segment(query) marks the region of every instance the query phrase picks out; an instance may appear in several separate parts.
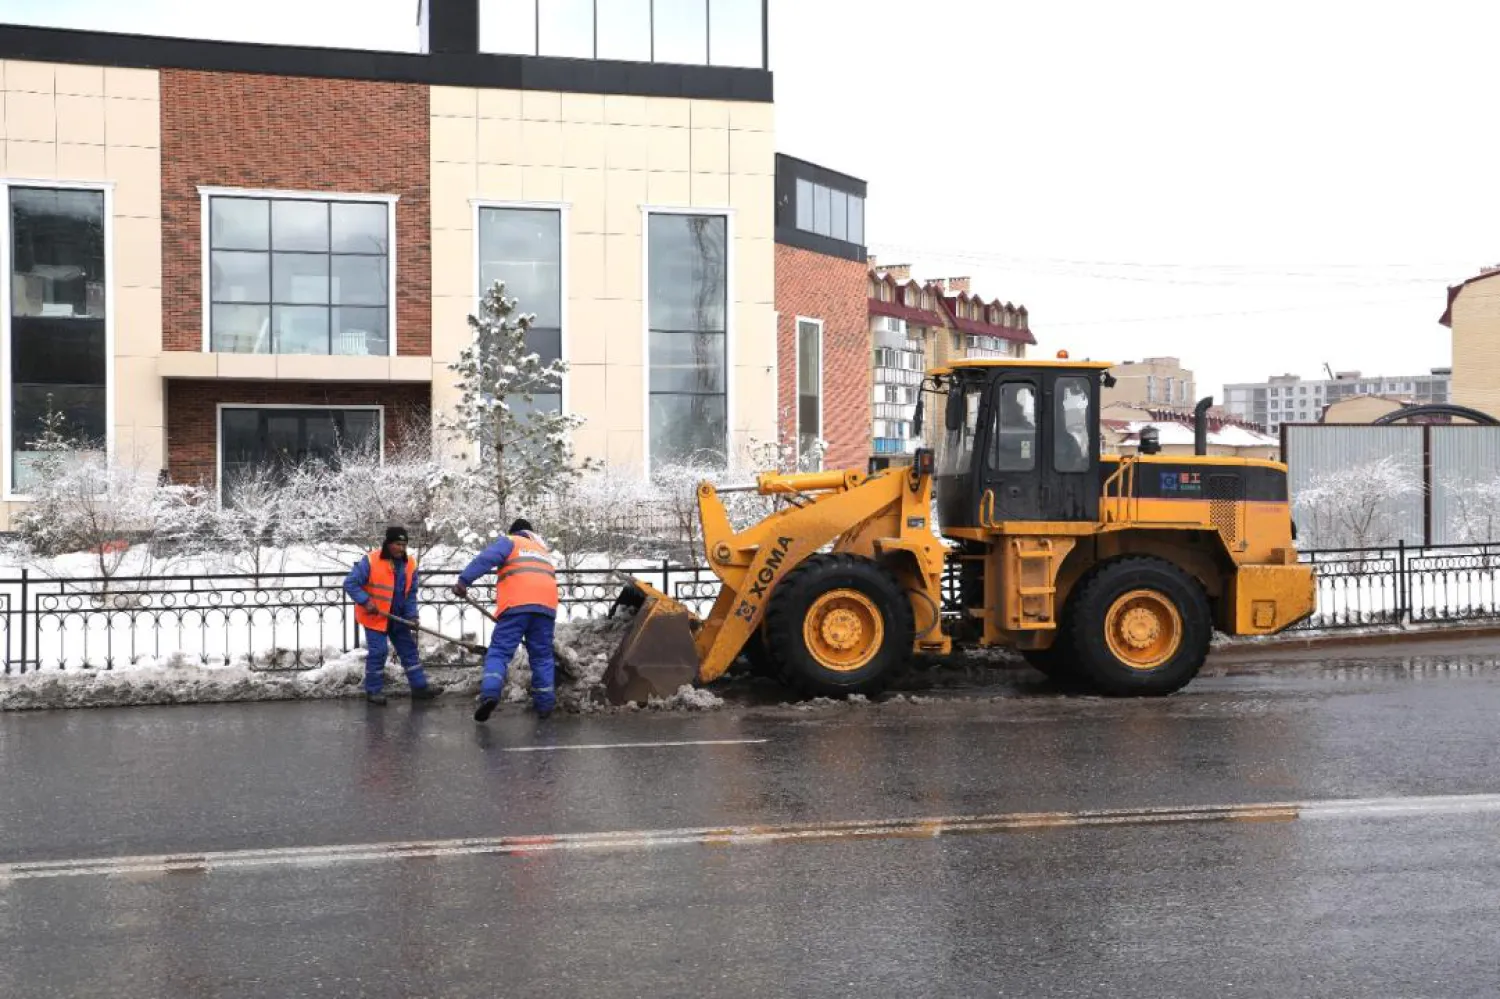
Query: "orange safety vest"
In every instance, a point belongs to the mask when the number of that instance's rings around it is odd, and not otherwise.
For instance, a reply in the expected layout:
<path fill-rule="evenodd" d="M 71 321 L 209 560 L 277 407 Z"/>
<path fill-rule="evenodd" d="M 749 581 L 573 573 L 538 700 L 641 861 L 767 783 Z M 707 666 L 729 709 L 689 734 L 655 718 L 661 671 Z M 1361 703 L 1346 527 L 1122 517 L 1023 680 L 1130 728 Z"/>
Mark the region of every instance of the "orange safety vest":
<path fill-rule="evenodd" d="M 392 561 L 384 557 L 381 550 L 377 549 L 368 553 L 370 568 L 369 579 L 364 588 L 371 598 L 374 605 L 381 613 L 366 609 L 362 606 L 355 606 L 356 621 L 364 627 L 379 632 L 387 632 L 388 620 L 384 615 L 391 611 L 395 592 L 395 567 Z M 404 593 L 410 593 L 416 571 L 416 561 L 408 556 L 406 561 Z"/>
<path fill-rule="evenodd" d="M 502 616 L 510 608 L 533 606 L 556 610 L 559 602 L 555 567 L 547 556 L 548 549 L 542 544 L 524 535 L 511 535 L 510 539 L 514 546 L 511 555 L 497 569 L 496 602 L 496 617 Z"/>

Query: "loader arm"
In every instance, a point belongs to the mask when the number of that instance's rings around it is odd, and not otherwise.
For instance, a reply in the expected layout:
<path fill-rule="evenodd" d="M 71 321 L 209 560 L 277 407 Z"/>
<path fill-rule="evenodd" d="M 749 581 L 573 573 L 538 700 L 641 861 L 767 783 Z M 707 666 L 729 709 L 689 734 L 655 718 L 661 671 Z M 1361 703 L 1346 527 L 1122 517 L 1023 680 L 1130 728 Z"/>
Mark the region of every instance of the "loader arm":
<path fill-rule="evenodd" d="M 897 551 L 909 553 L 915 561 L 917 582 L 923 590 L 922 602 L 938 607 L 944 551 L 927 524 L 930 511 L 931 475 L 914 465 L 908 469 L 891 469 L 868 476 L 851 471 L 787 474 L 765 473 L 758 477 L 756 491 L 763 495 L 792 495 L 798 500 L 740 532 L 734 531 L 717 491 L 709 482 L 699 485 L 698 498 L 707 562 L 723 584 L 713 608 L 694 639 L 698 658 L 698 683 L 712 682 L 727 670 L 761 622 L 772 594 L 785 575 L 825 545 L 874 557 Z"/>

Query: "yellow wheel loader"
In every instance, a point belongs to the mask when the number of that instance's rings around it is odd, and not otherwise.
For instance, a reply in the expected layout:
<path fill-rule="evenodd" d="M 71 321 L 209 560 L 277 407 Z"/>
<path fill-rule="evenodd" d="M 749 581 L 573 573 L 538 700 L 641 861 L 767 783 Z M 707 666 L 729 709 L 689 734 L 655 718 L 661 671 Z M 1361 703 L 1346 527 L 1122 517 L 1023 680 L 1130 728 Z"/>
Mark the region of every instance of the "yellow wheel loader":
<path fill-rule="evenodd" d="M 1109 695 L 1164 695 L 1180 689 L 1199 673 L 1215 628 L 1233 636 L 1281 632 L 1314 612 L 1312 567 L 1298 563 L 1284 464 L 1206 455 L 1206 399 L 1195 412 L 1195 454 L 1167 455 L 1148 432 L 1136 456 L 1102 455 L 1098 414 L 1108 363 L 1060 361 L 966 360 L 928 373 L 923 389 L 945 399 L 939 450 L 919 449 L 909 464 L 877 470 L 760 475 L 752 490 L 785 498 L 785 507 L 744 530 L 734 530 L 713 484 L 697 487 L 705 558 L 723 584 L 706 621 L 647 584 L 631 579 L 616 604 L 635 609 L 635 619 L 605 672 L 606 694 L 616 704 L 673 694 L 682 684 L 713 682 L 740 657 L 808 694 L 878 693 L 915 656 L 942 656 L 961 646 L 1011 646 L 1048 675 Z M 944 608 L 944 575 L 957 562 L 958 592 Z"/>

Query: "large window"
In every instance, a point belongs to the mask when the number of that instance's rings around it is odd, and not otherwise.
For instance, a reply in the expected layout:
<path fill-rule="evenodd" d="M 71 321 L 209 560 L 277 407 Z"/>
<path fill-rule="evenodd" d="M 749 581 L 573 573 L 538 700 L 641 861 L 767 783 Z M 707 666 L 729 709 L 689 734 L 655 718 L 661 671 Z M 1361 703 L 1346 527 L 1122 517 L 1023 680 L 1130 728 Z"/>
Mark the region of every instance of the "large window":
<path fill-rule="evenodd" d="M 11 291 L 9 325 L 10 376 L 9 413 L 13 466 L 10 471 L 12 492 L 25 494 L 33 483 L 38 463 L 49 444 L 66 440 L 74 447 L 104 452 L 107 438 L 107 386 L 105 235 L 105 197 L 102 191 L 52 189 L 14 186 L 9 189 Z"/>
<path fill-rule="evenodd" d="M 517 299 L 519 311 L 536 316 L 528 335 L 528 345 L 547 363 L 561 358 L 563 292 L 561 211 L 556 209 L 481 207 L 479 211 L 479 277 L 481 294 L 488 290 L 497 279 L 505 282 L 507 296 Z M 533 408 L 561 412 L 562 402 L 559 391 L 534 394 Z M 513 407 L 525 406 L 521 400 L 512 401 Z"/>
<path fill-rule="evenodd" d="M 392 206 L 389 202 L 217 195 L 206 197 L 209 286 L 209 349 L 220 352 L 265 354 L 384 355 L 391 353 L 392 282 L 391 278 Z"/>
<path fill-rule="evenodd" d="M 1011 383 L 1001 384 L 999 395 L 999 403 L 994 422 L 994 433 L 989 453 L 989 467 L 996 471 L 1031 471 L 1036 465 L 1035 449 L 1037 430 L 1035 416 L 1036 391 L 1029 383 Z"/>
<path fill-rule="evenodd" d="M 1090 388 L 1088 380 L 1081 377 L 1066 376 L 1057 379 L 1055 392 L 1054 435 L 1054 469 L 1061 473 L 1086 473 L 1090 466 L 1090 428 L 1094 422 L 1091 411 Z"/>
<path fill-rule="evenodd" d="M 798 319 L 797 327 L 797 454 L 800 467 L 811 469 L 817 465 L 819 458 L 817 448 L 822 432 L 822 324 L 816 320 Z"/>
<path fill-rule="evenodd" d="M 226 407 L 220 409 L 221 488 L 224 498 L 231 497 L 235 489 L 250 477 L 268 473 L 274 480 L 296 467 L 320 461 L 336 467 L 341 454 L 354 450 L 381 448 L 381 411 L 375 407 L 339 409 L 319 408 Z"/>
<path fill-rule="evenodd" d="M 799 178 L 796 182 L 796 224 L 798 229 L 864 246 L 864 198 Z"/>
<path fill-rule="evenodd" d="M 727 267 L 728 221 L 725 216 L 654 213 L 648 215 L 649 435 L 650 456 L 654 465 L 693 461 L 726 461 L 728 442 L 727 389 Z"/>
<path fill-rule="evenodd" d="M 767 69 L 764 44 L 765 0 L 481 0 L 480 45 L 482 52 Z"/>

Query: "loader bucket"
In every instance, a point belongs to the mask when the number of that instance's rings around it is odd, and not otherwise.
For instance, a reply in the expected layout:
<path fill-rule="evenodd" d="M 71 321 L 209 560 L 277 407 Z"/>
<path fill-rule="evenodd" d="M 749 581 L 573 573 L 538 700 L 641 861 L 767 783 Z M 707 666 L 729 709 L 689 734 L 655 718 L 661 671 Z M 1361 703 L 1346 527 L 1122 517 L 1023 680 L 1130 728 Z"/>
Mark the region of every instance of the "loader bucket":
<path fill-rule="evenodd" d="M 693 614 L 683 605 L 646 584 L 631 579 L 615 605 L 637 608 L 632 626 L 610 659 L 603 679 L 607 701 L 614 705 L 646 701 L 651 697 L 667 698 L 675 694 L 682 685 L 691 685 L 698 675 L 699 662 L 692 632 Z"/>

